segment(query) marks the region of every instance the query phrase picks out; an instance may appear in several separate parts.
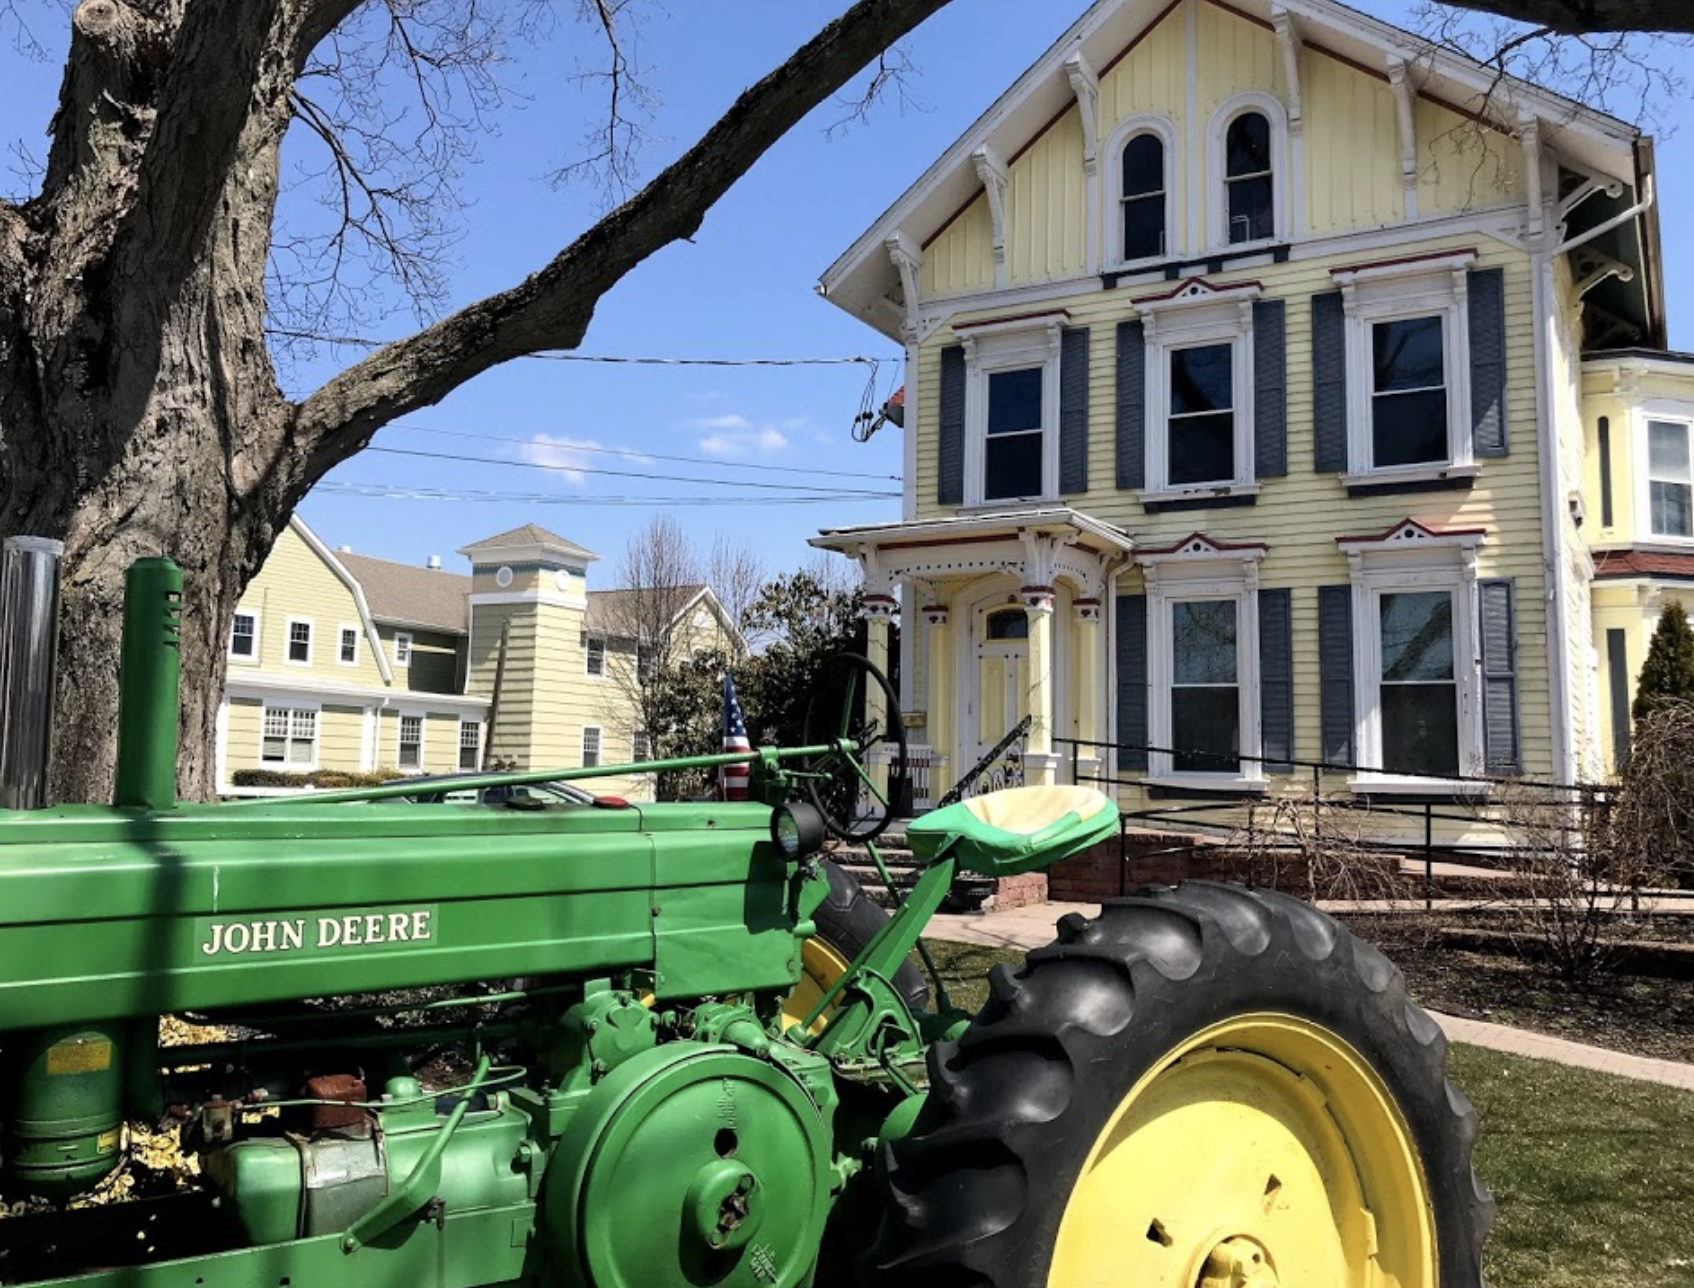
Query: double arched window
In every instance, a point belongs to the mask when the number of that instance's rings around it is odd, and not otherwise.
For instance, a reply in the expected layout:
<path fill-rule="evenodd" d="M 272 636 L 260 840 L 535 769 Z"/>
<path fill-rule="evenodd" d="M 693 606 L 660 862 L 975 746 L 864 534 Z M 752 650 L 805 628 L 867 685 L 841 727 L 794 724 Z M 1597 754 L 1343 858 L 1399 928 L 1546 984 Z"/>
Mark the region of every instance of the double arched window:
<path fill-rule="evenodd" d="M 1162 257 L 1166 252 L 1168 243 L 1166 151 L 1162 138 L 1151 132 L 1135 135 L 1125 145 L 1121 160 L 1122 190 L 1122 259 L 1126 262 Z"/>
<path fill-rule="evenodd" d="M 1109 142 L 1108 151 L 1112 173 L 1109 191 L 1115 204 L 1113 226 L 1106 236 L 1106 256 L 1114 264 L 1135 264 L 1163 259 L 1182 252 L 1175 226 L 1176 215 L 1175 190 L 1172 168 L 1176 150 L 1175 130 L 1162 116 L 1142 115 L 1121 122 Z"/>
<path fill-rule="evenodd" d="M 1261 111 L 1246 111 L 1229 122 L 1225 136 L 1225 189 L 1228 243 L 1235 244 L 1273 239 L 1276 234 L 1275 207 L 1275 178 L 1271 147 L 1272 133 L 1270 121 Z"/>

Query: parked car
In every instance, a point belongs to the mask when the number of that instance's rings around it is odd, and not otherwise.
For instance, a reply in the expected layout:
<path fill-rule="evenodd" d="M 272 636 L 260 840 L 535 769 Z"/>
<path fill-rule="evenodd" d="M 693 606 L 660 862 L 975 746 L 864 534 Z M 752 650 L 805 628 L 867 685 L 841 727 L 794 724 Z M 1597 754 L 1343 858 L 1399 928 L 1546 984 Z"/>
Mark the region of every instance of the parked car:
<path fill-rule="evenodd" d="M 427 775 L 390 780 L 394 783 L 414 784 L 419 791 L 401 798 L 412 803 L 507 805 L 513 802 L 533 802 L 543 805 L 584 806 L 593 804 L 596 796 L 571 782 L 549 782 L 519 785 L 502 785 L 480 788 L 458 786 L 475 778 L 468 775 Z"/>

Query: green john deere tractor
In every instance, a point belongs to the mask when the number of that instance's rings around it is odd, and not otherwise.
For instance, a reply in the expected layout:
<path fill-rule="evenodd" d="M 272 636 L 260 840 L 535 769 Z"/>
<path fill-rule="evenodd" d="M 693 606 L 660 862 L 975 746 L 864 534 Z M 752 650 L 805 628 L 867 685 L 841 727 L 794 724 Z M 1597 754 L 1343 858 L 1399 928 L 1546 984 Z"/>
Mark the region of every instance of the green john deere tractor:
<path fill-rule="evenodd" d="M 1030 872 L 1116 833 L 1114 803 L 1085 787 L 1010 789 L 937 810 L 909 826 L 923 874 L 889 918 L 822 854 L 826 834 L 875 831 L 840 801 L 880 798 L 862 756 L 878 737 L 851 696 L 799 748 L 646 764 L 646 772 L 750 763 L 753 800 L 743 803 L 538 805 L 513 792 L 509 808 L 404 805 L 405 785 L 256 803 L 178 804 L 174 792 L 179 572 L 153 559 L 130 574 L 115 805 L 0 809 L 0 1284 L 140 1288 L 470 1288 L 481 1285 L 770 1288 L 842 1284 L 1083 1288 L 1476 1288 L 1490 1205 L 1471 1174 L 1474 1113 L 1444 1076 L 1444 1041 L 1388 961 L 1309 906 L 1274 894 L 1205 883 L 1153 888 L 1060 923 L 1056 942 L 993 974 L 990 1002 L 970 1016 L 927 987 L 910 960 L 956 874 Z M 166 1131 L 193 1167 L 150 1172 L 139 1154 Z M 487 786 L 631 771 L 489 775 Z M 857 661 L 850 692 L 887 681 Z M 12 677 L 40 670 L 8 645 Z M 5 732 L 36 705 L 11 701 Z"/>

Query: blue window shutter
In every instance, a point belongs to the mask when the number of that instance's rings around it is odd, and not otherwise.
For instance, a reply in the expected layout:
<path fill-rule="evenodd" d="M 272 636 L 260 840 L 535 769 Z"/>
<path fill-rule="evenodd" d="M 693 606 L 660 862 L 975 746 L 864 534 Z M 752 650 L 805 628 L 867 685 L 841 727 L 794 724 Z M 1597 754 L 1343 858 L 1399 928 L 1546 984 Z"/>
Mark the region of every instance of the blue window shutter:
<path fill-rule="evenodd" d="M 1148 767 L 1148 696 L 1147 599 L 1145 595 L 1124 595 L 1117 598 L 1116 651 L 1118 726 L 1118 772 L 1146 771 Z"/>
<path fill-rule="evenodd" d="M 938 424 L 939 428 L 937 494 L 937 503 L 943 505 L 962 505 L 964 497 L 964 462 L 966 370 L 963 345 L 953 345 L 942 349 Z"/>
<path fill-rule="evenodd" d="M 1328 764 L 1350 767 L 1354 762 L 1354 658 L 1352 588 L 1349 584 L 1318 587 L 1319 630 L 1321 757 Z"/>
<path fill-rule="evenodd" d="M 1478 581 L 1482 673 L 1485 768 L 1489 774 L 1521 774 L 1522 764 L 1518 713 L 1515 603 L 1514 582 L 1509 579 Z"/>
<path fill-rule="evenodd" d="M 1123 321 L 1117 328 L 1116 459 L 1117 488 L 1127 490 L 1137 490 L 1145 487 L 1145 346 L 1144 324 L 1139 321 Z"/>
<path fill-rule="evenodd" d="M 1292 591 L 1288 589 L 1262 589 L 1257 592 L 1260 665 L 1262 755 L 1266 772 L 1292 772 L 1294 755 L 1294 700 L 1292 666 Z"/>
<path fill-rule="evenodd" d="M 1059 433 L 1060 471 L 1060 491 L 1067 494 L 1085 492 L 1088 488 L 1089 350 L 1089 328 L 1069 328 L 1062 333 L 1061 354 Z"/>
<path fill-rule="evenodd" d="M 1280 300 L 1260 300 L 1253 304 L 1253 334 L 1255 369 L 1254 420 L 1256 478 L 1285 477 L 1288 471 L 1287 452 L 1285 302 Z"/>
<path fill-rule="evenodd" d="M 1473 450 L 1476 457 L 1502 457 L 1508 454 L 1506 405 L 1507 401 L 1506 330 L 1503 268 L 1471 270 L 1468 281 Z"/>
<path fill-rule="evenodd" d="M 1315 443 L 1315 471 L 1320 472 L 1344 472 L 1347 468 L 1347 366 L 1344 300 L 1339 291 L 1312 296 L 1312 342 L 1313 412 Z"/>

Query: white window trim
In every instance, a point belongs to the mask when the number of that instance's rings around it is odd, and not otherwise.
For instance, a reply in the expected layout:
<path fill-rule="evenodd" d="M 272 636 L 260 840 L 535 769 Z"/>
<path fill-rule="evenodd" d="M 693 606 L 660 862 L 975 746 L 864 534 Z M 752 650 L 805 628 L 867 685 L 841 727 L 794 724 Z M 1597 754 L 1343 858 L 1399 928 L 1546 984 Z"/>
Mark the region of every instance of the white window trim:
<path fill-rule="evenodd" d="M 1239 695 L 1240 773 L 1176 772 L 1170 752 L 1150 751 L 1146 782 L 1152 785 L 1257 791 L 1267 784 L 1263 754 L 1259 630 L 1257 606 L 1259 564 L 1267 552 L 1263 546 L 1240 549 L 1218 549 L 1198 536 L 1176 551 L 1139 555 L 1147 595 L 1148 673 L 1151 700 L 1148 705 L 1148 742 L 1155 748 L 1175 747 L 1170 697 L 1174 686 L 1174 660 L 1171 640 L 1173 603 L 1196 600 L 1233 600 L 1237 605 L 1237 684 Z"/>
<path fill-rule="evenodd" d="M 468 772 L 463 765 L 463 756 L 465 751 L 464 734 L 467 727 L 476 729 L 476 741 L 477 763 L 471 767 L 471 770 L 479 769 L 482 763 L 484 747 L 483 748 L 484 726 L 482 721 L 461 716 L 459 720 L 457 765 L 461 772 Z"/>
<path fill-rule="evenodd" d="M 412 632 L 397 631 L 394 637 L 395 665 L 410 666 L 414 644 L 414 638 Z"/>
<path fill-rule="evenodd" d="M 360 640 L 364 629 L 358 623 L 338 623 L 336 639 L 336 660 L 338 665 L 346 667 L 356 667 L 360 660 Z M 352 633 L 354 657 L 350 662 L 341 656 L 343 637 L 348 632 Z"/>
<path fill-rule="evenodd" d="M 422 710 L 401 709 L 396 711 L 396 749 L 395 768 L 410 774 L 422 774 L 426 772 L 427 761 L 428 713 Z M 400 749 L 402 744 L 404 723 L 406 718 L 416 718 L 419 722 L 418 759 L 416 766 L 406 766 L 401 761 Z"/>
<path fill-rule="evenodd" d="M 1654 532 L 1652 525 L 1650 455 L 1650 424 L 1655 422 L 1681 425 L 1689 435 L 1690 452 L 1694 455 L 1694 405 L 1685 402 L 1649 401 L 1637 405 L 1633 410 L 1634 422 L 1633 432 L 1635 457 L 1640 466 L 1634 471 L 1635 479 L 1634 492 L 1637 517 L 1635 529 L 1642 545 L 1649 542 L 1680 551 L 1694 546 L 1694 534 L 1688 537 Z"/>
<path fill-rule="evenodd" d="M 1262 294 L 1257 284 L 1216 290 L 1195 281 L 1168 299 L 1140 302 L 1136 307 L 1144 325 L 1145 363 L 1145 488 L 1137 494 L 1142 502 L 1254 493 L 1257 489 L 1254 477 L 1254 369 L 1253 304 Z M 1177 485 L 1169 482 L 1169 453 L 1170 359 L 1175 350 L 1219 343 L 1232 344 L 1235 477 L 1229 480 Z"/>
<path fill-rule="evenodd" d="M 976 327 L 960 336 L 967 368 L 966 381 L 965 489 L 964 502 L 967 507 L 1057 500 L 1059 493 L 1059 426 L 1062 330 L 1066 314 L 1052 314 L 1042 317 Z M 1042 368 L 1042 475 L 1039 492 L 1015 497 L 984 498 L 989 382 L 993 373 L 1033 367 Z"/>
<path fill-rule="evenodd" d="M 228 659 L 236 664 L 256 666 L 261 662 L 262 654 L 261 615 L 256 611 L 238 608 L 230 623 L 229 637 L 226 642 Z M 252 640 L 254 650 L 249 654 L 239 654 L 233 651 L 234 627 L 234 616 L 248 616 L 253 622 Z"/>
<path fill-rule="evenodd" d="M 585 675 L 592 680 L 603 680 L 607 677 L 609 649 L 609 641 L 606 636 L 598 634 L 589 634 L 584 645 L 584 659 Z M 592 645 L 598 641 L 600 647 L 601 669 L 597 672 L 591 667 Z"/>
<path fill-rule="evenodd" d="M 322 703 L 289 699 L 272 701 L 267 699 L 261 703 L 255 763 L 262 769 L 279 769 L 285 772 L 304 774 L 313 772 L 320 767 L 323 732 Z M 314 715 L 314 736 L 312 740 L 312 757 L 310 762 L 296 762 L 286 759 L 286 753 L 294 741 L 292 733 L 292 713 L 290 720 L 290 732 L 285 749 L 285 758 L 283 762 L 266 761 L 264 757 L 265 729 L 265 713 L 271 710 L 295 711 L 311 711 Z"/>
<path fill-rule="evenodd" d="M 640 763 L 653 759 L 652 752 L 652 741 L 650 736 L 645 730 L 635 730 L 631 736 L 631 763 Z"/>
<path fill-rule="evenodd" d="M 584 725 L 579 744 L 579 758 L 582 768 L 595 768 L 604 766 L 606 749 L 603 728 L 597 725 Z M 591 767 L 587 762 L 587 738 L 591 731 L 596 737 L 596 763 Z"/>
<path fill-rule="evenodd" d="M 1453 653 L 1458 706 L 1458 762 L 1460 776 L 1482 776 L 1486 764 L 1482 714 L 1480 640 L 1478 631 L 1477 552 L 1484 539 L 1480 533 L 1426 534 L 1404 525 L 1388 540 L 1338 542 L 1349 559 L 1353 592 L 1355 760 L 1362 768 L 1348 780 L 1351 788 L 1362 793 L 1479 793 L 1487 790 L 1483 784 L 1462 784 L 1448 779 L 1389 773 L 1382 769 L 1382 726 L 1378 698 L 1381 682 L 1380 599 L 1385 594 L 1449 590 L 1455 599 Z"/>
<path fill-rule="evenodd" d="M 1106 145 L 1107 177 L 1105 186 L 1107 243 L 1105 266 L 1109 271 L 1124 271 L 1178 257 L 1183 253 L 1184 247 L 1177 222 L 1177 138 L 1174 126 L 1167 118 L 1154 114 L 1137 114 L 1126 119 L 1117 126 Z M 1131 260 L 1124 257 L 1123 184 L 1123 155 L 1126 147 L 1136 136 L 1150 134 L 1159 138 L 1164 150 L 1165 248 L 1161 255 Z"/>
<path fill-rule="evenodd" d="M 1293 171 L 1286 109 L 1278 97 L 1261 91 L 1245 91 L 1226 100 L 1213 115 L 1208 132 L 1207 179 L 1208 237 L 1213 250 L 1235 254 L 1292 240 L 1291 196 L 1294 183 L 1299 181 Z M 1270 124 L 1274 230 L 1271 238 L 1231 244 L 1228 234 L 1227 163 L 1226 139 L 1228 128 L 1237 118 L 1249 112 L 1261 112 Z"/>
<path fill-rule="evenodd" d="M 311 667 L 316 645 L 316 635 L 314 618 L 291 616 L 286 619 L 285 633 L 283 639 L 283 660 L 286 665 L 305 667 Z M 299 623 L 308 627 L 307 654 L 305 660 L 298 660 L 291 657 L 293 627 Z"/>
<path fill-rule="evenodd" d="M 1394 480 L 1414 482 L 1476 474 L 1472 428 L 1468 276 L 1476 257 L 1471 251 L 1453 255 L 1337 272 L 1333 276 L 1343 293 L 1346 333 L 1348 470 L 1341 481 L 1349 487 Z M 1448 411 L 1448 455 L 1446 461 L 1377 468 L 1373 461 L 1374 360 L 1373 328 L 1378 323 L 1430 316 L 1441 316 L 1444 324 L 1444 356 Z"/>

